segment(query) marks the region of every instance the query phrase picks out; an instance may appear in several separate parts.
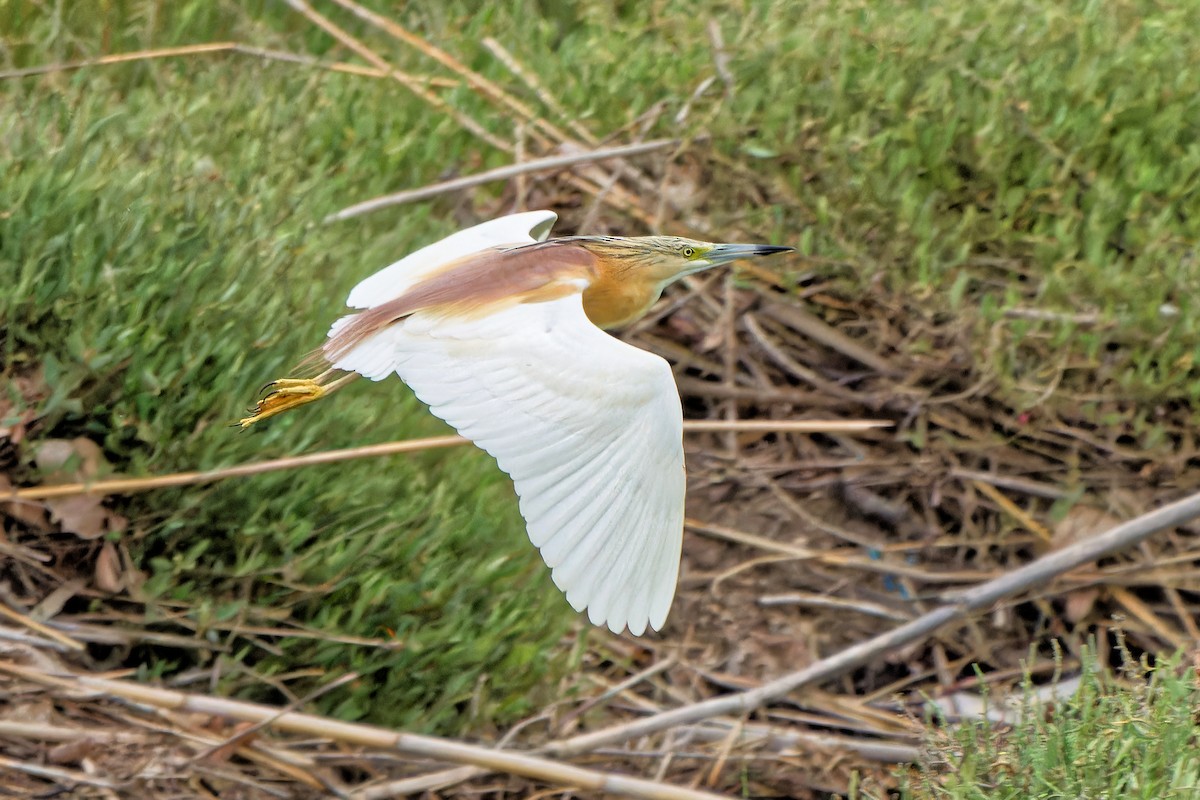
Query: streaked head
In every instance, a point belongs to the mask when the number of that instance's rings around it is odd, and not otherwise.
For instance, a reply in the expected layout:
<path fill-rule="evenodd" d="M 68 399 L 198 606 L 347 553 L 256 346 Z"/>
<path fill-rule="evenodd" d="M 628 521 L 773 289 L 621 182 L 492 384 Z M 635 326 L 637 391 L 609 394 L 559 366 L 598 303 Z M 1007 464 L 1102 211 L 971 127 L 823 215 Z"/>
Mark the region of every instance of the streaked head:
<path fill-rule="evenodd" d="M 599 257 L 617 262 L 627 262 L 629 266 L 649 271 L 652 279 L 665 285 L 679 278 L 740 259 L 767 255 L 794 250 L 790 247 L 761 244 L 710 243 L 676 236 L 645 236 L 641 237 L 580 237 L 586 239 L 585 246 Z"/>

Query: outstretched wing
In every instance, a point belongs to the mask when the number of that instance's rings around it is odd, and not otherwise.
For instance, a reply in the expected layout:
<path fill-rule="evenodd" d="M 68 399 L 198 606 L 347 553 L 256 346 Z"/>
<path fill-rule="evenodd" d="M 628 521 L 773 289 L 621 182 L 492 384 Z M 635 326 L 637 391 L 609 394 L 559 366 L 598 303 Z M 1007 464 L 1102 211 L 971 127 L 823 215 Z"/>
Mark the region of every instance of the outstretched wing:
<path fill-rule="evenodd" d="M 482 317 L 449 319 L 416 313 L 380 332 L 335 363 L 340 370 L 359 371 L 359 366 L 377 366 L 384 357 L 431 411 L 497 459 L 499 466 L 512 477 L 530 538 L 552 570 L 553 579 L 577 612 L 586 608 L 591 621 L 619 632 L 627 626 L 634 635 L 662 627 L 674 595 L 680 559 L 685 486 L 681 406 L 669 366 L 664 360 L 605 334 L 586 318 L 579 293 L 553 301 L 519 304 Z"/>

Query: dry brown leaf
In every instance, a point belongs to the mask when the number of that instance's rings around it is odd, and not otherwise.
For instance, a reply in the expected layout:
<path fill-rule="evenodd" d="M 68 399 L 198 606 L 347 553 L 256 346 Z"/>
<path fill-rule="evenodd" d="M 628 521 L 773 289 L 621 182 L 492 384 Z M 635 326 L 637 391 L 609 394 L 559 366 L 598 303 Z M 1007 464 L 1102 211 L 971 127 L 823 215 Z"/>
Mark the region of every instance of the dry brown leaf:
<path fill-rule="evenodd" d="M 63 531 L 73 533 L 85 539 L 92 539 L 103 535 L 107 529 L 107 524 L 110 514 L 103 506 L 101 497 L 93 495 L 75 495 L 70 497 L 47 501 L 52 520 L 60 524 Z"/>
<path fill-rule="evenodd" d="M 141 601 L 147 600 L 139 591 L 148 579 L 147 574 L 138 568 L 123 539 L 118 545 L 120 558 L 120 568 L 124 589 L 132 598 Z M 137 539 L 137 532 L 132 532 L 132 538 Z"/>
<path fill-rule="evenodd" d="M 34 409 L 38 403 L 49 395 L 49 391 L 43 379 L 42 369 L 40 367 L 33 372 L 5 376 L 15 390 L 15 394 L 7 393 L 0 395 L 0 419 L 16 420 L 0 426 L 0 439 L 7 439 L 14 445 L 19 445 L 26 437 L 29 426 L 39 417 Z M 18 403 L 13 397 L 21 398 L 19 405 L 25 406 L 24 410 L 17 412 Z"/>
<path fill-rule="evenodd" d="M 1075 542 L 1087 539 L 1105 531 L 1122 521 L 1103 509 L 1085 505 L 1075 505 L 1053 529 L 1052 543 L 1055 548 L 1062 548 Z"/>
<path fill-rule="evenodd" d="M 1076 624 L 1085 619 L 1090 613 L 1100 595 L 1099 589 L 1093 587 L 1071 591 L 1067 593 L 1064 608 L 1064 616 L 1069 622 Z"/>
<path fill-rule="evenodd" d="M 30 616 L 39 621 L 49 620 L 58 615 L 70 600 L 77 596 L 86 583 L 81 579 L 72 579 L 63 582 L 58 585 L 48 594 L 39 601 L 30 611 Z"/>
<path fill-rule="evenodd" d="M 233 726 L 233 730 L 229 733 L 229 737 L 235 740 L 218 747 L 207 754 L 206 761 L 213 763 L 221 763 L 227 761 L 235 755 L 238 749 L 247 745 L 255 739 L 255 734 L 250 734 L 242 738 L 238 738 L 242 733 L 255 727 L 254 723 L 246 722 L 239 722 Z M 229 730 L 223 726 L 223 730 Z"/>
<path fill-rule="evenodd" d="M 34 459 L 38 468 L 45 472 L 58 471 L 66 468 L 74 452 L 69 439 L 47 439 L 38 444 Z"/>
<path fill-rule="evenodd" d="M 124 587 L 124 580 L 121 568 L 121 559 L 114 543 L 110 541 L 104 541 L 95 563 L 93 581 L 96 588 L 107 593 L 114 594 L 121 591 Z"/>
<path fill-rule="evenodd" d="M 103 468 L 106 473 L 108 465 L 99 446 L 91 440 L 84 437 L 77 437 L 73 439 L 49 439 L 39 443 L 35 455 L 35 462 L 38 468 L 50 478 L 70 481 L 86 480 L 99 476 Z"/>
<path fill-rule="evenodd" d="M 86 539 L 94 539 L 108 532 L 125 529 L 129 520 L 104 507 L 102 497 L 79 495 L 47 501 L 4 500 L 3 496 L 15 490 L 6 475 L 0 474 L 0 513 L 39 532 L 52 532 L 56 522 L 62 530 Z M 33 460 L 47 484 L 87 481 L 113 474 L 100 445 L 85 437 L 70 439 L 48 439 L 37 444 Z M 7 429 L 10 435 L 18 429 Z M 18 433 L 23 436 L 25 431 L 22 427 Z"/>
<path fill-rule="evenodd" d="M 0 501 L 0 514 L 5 515 L 30 528 L 43 532 L 49 532 L 52 528 L 44 505 L 39 502 L 17 500 L 13 501 Z M 14 487 L 4 474 L 0 474 L 0 496 L 11 493 Z"/>
<path fill-rule="evenodd" d="M 671 333 L 672 337 L 691 343 L 702 339 L 706 332 L 706 328 L 700 326 L 695 318 L 686 314 L 676 313 L 666 318 L 662 325 Z"/>
<path fill-rule="evenodd" d="M 109 532 L 126 530 L 128 526 L 128 518 L 109 509 L 106 509 L 107 515 L 107 519 L 106 530 Z"/>
<path fill-rule="evenodd" d="M 1075 505 L 1052 531 L 1052 546 L 1057 549 L 1094 536 L 1107 530 L 1120 522 L 1119 518 L 1104 510 L 1093 506 L 1083 505 Z M 1100 596 L 1100 590 L 1094 587 L 1089 587 L 1071 591 L 1066 594 L 1063 613 L 1065 618 L 1074 625 L 1087 619 Z"/>
<path fill-rule="evenodd" d="M 93 752 L 100 743 L 94 738 L 85 736 L 81 738 L 54 746 L 47 753 L 47 759 L 50 763 L 59 764 L 70 764 L 79 763 Z"/>
<path fill-rule="evenodd" d="M 27 409 L 16 417 L 15 421 L 10 424 L 0 426 L 0 439 L 8 439 L 14 447 L 24 441 L 28 432 L 28 426 L 38 417 L 32 409 Z M 0 401 L 0 417 L 10 418 L 13 416 L 11 406 Z"/>

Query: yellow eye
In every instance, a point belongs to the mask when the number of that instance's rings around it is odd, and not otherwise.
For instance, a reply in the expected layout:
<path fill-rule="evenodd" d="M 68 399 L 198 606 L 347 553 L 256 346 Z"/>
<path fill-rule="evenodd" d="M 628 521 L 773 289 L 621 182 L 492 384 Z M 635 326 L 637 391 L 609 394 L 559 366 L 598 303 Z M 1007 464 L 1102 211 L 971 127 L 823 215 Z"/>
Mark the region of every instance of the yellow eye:
<path fill-rule="evenodd" d="M 682 252 L 683 256 L 686 258 L 692 258 L 697 253 L 693 247 L 685 247 Z"/>

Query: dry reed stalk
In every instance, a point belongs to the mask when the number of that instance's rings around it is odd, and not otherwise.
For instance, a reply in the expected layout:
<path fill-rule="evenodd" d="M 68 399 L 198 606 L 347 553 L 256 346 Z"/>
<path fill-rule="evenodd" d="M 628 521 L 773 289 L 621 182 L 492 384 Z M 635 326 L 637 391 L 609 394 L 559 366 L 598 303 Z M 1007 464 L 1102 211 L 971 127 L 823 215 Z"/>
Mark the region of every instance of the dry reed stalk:
<path fill-rule="evenodd" d="M 524 161 L 478 173 L 386 195 L 357 203 L 325 217 L 323 221 L 327 223 L 343 220 L 388 207 L 417 201 L 495 181 L 506 180 L 533 172 L 558 169 L 579 164 L 592 163 L 612 158 L 621 158 L 660 150 L 678 145 L 676 140 L 661 139 L 648 142 L 624 145 L 591 151 L 540 158 Z"/>
<path fill-rule="evenodd" d="M 0 615 L 9 619 L 43 636 L 56 642 L 66 648 L 77 652 L 85 650 L 85 645 L 27 616 L 10 609 L 5 604 L 0 604 Z"/>
<path fill-rule="evenodd" d="M 525 68 L 502 44 L 492 37 L 485 37 L 482 41 L 483 46 L 505 67 L 528 87 L 548 109 L 566 122 L 576 136 L 586 144 L 593 147 L 599 144 L 599 140 L 570 114 L 544 86 L 533 72 Z"/>
<path fill-rule="evenodd" d="M 283 0 L 290 6 L 342 44 L 391 77 L 423 101 L 439 112 L 454 120 L 463 128 L 496 149 L 508 153 L 512 152 L 512 146 L 493 135 L 474 119 L 455 108 L 427 89 L 423 81 L 393 68 L 388 62 L 346 31 L 316 11 L 303 0 Z"/>
<path fill-rule="evenodd" d="M 648 800 L 718 800 L 719 796 L 712 793 L 565 764 L 547 757 L 500 750 L 437 737 L 395 731 L 375 726 L 345 722 L 321 716 L 280 710 L 269 706 L 81 675 L 51 675 L 6 661 L 0 661 L 0 671 L 33 683 L 75 691 L 84 690 L 127 701 L 178 712 L 202 714 L 265 725 L 277 731 L 324 738 L 349 745 L 476 767 L 485 770 L 520 776 L 562 786 Z"/>
<path fill-rule="evenodd" d="M 288 52 L 256 47 L 236 42 L 215 42 L 119 53 L 93 58 L 0 71 L 0 80 L 37 76 L 100 66 L 107 66 L 166 58 L 219 53 L 231 53 L 251 56 L 263 59 L 299 64 L 325 70 L 367 77 L 386 78 L 390 71 L 371 68 L 340 62 L 327 62 L 308 56 Z M 427 84 L 441 88 L 454 88 L 460 85 L 458 81 L 444 78 L 427 78 Z"/>
<path fill-rule="evenodd" d="M 464 445 L 471 442 L 459 436 L 441 436 L 341 449 L 251 463 L 213 470 L 180 472 L 168 475 L 20 488 L 5 496 L 0 496 L 0 501 L 36 501 L 81 494 L 102 495 L 125 494 L 161 488 L 208 483 L 229 478 L 247 476 L 300 467 Z M 851 432 L 886 427 L 893 423 L 882 420 L 842 420 L 736 421 L 684 421 L 684 431 L 690 433 L 721 432 L 796 433 Z"/>

